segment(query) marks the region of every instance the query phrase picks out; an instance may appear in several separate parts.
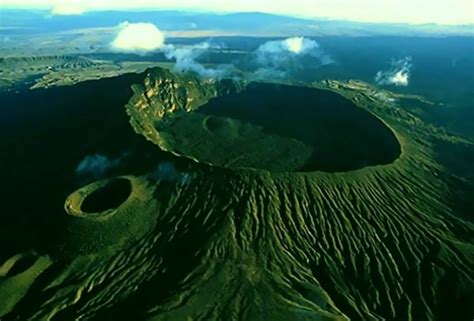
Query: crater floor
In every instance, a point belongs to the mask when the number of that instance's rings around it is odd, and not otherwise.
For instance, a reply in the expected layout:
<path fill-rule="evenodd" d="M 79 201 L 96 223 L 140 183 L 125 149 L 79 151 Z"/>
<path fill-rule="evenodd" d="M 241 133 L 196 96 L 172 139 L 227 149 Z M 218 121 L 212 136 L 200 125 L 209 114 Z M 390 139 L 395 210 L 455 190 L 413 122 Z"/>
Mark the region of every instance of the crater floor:
<path fill-rule="evenodd" d="M 166 133 L 173 150 L 180 154 L 218 166 L 236 168 L 247 167 L 267 170 L 275 172 L 307 171 L 344 172 L 369 166 L 389 164 L 400 156 L 401 148 L 393 132 L 379 119 L 368 111 L 358 107 L 349 100 L 331 91 L 313 88 L 261 83 L 253 83 L 240 92 L 213 98 L 195 111 L 177 116 L 159 125 L 160 131 Z"/>

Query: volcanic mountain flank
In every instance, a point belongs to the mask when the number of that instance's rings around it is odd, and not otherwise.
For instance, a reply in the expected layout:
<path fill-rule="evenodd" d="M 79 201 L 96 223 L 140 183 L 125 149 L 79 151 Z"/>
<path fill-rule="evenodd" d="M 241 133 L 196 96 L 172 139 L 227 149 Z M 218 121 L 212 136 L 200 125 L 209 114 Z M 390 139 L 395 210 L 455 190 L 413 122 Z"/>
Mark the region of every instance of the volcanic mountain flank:
<path fill-rule="evenodd" d="M 474 152 L 469 143 L 423 121 L 385 97 L 391 94 L 358 81 L 325 81 L 308 85 L 256 83 L 230 80 L 203 80 L 187 74 L 176 74 L 159 68 L 147 70 L 142 83 L 133 86 L 134 94 L 125 108 L 134 130 L 162 150 L 173 155 L 174 162 L 144 176 L 123 176 L 90 184 L 71 194 L 65 205 L 68 218 L 61 248 L 52 247 L 30 269 L 0 281 L 0 299 L 20 286 L 29 290 L 5 307 L 0 306 L 0 316 L 6 320 L 99 320 L 114 319 L 141 320 L 438 320 L 471 320 L 473 313 L 473 262 L 471 197 L 473 189 L 472 172 L 461 175 L 440 155 L 449 151 Z M 108 191 L 122 194 L 118 203 L 109 202 L 101 193 Z M 462 192 L 453 193 L 453 185 L 463 186 Z M 8 283 L 13 277 L 23 282 Z"/>

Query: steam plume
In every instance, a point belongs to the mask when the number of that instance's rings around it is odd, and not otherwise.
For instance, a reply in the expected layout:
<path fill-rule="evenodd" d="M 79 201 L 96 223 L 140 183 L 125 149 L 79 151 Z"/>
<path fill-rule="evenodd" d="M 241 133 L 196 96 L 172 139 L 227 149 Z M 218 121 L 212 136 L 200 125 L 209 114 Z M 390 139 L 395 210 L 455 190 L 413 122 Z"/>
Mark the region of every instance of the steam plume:
<path fill-rule="evenodd" d="M 112 48 L 118 51 L 128 52 L 132 52 L 140 54 L 161 50 L 165 53 L 166 58 L 175 60 L 175 66 L 174 68 L 176 72 L 194 72 L 205 78 L 220 78 L 228 74 L 229 68 L 225 67 L 215 68 L 207 68 L 196 60 L 212 49 L 218 49 L 221 47 L 205 42 L 193 46 L 176 47 L 174 44 L 165 44 L 165 35 L 160 29 L 153 24 L 149 23 L 132 23 L 124 22 L 119 25 L 119 31 L 116 37 L 111 44 Z"/>
<path fill-rule="evenodd" d="M 388 85 L 401 86 L 405 87 L 409 85 L 410 78 L 411 74 L 412 62 L 412 57 L 406 57 L 399 60 L 392 61 L 391 65 L 391 69 L 387 71 L 380 71 L 376 74 L 375 81 L 380 85 Z"/>
<path fill-rule="evenodd" d="M 256 58 L 259 68 L 255 73 L 256 78 L 279 77 L 283 77 L 289 72 L 302 69 L 306 63 L 316 68 L 333 63 L 334 61 L 329 55 L 325 54 L 316 41 L 302 37 L 293 37 L 277 41 L 270 41 L 263 44 L 255 51 Z"/>
<path fill-rule="evenodd" d="M 185 172 L 180 172 L 172 162 L 165 161 L 160 163 L 156 169 L 156 170 L 151 173 L 150 176 L 151 179 L 165 181 L 163 182 L 176 183 L 182 185 L 188 185 L 193 180 L 193 175 L 189 173 Z"/>
<path fill-rule="evenodd" d="M 213 68 L 207 68 L 196 60 L 211 49 L 220 49 L 220 46 L 212 45 L 208 42 L 204 42 L 196 45 L 177 48 L 173 45 L 168 45 L 164 48 L 165 54 L 168 59 L 174 59 L 176 62 L 174 67 L 175 71 L 180 72 L 192 71 L 205 78 L 220 78 L 224 76 L 228 73 L 228 68 L 222 67 L 217 69 Z"/>
<path fill-rule="evenodd" d="M 106 156 L 99 154 L 87 155 L 81 162 L 80 162 L 75 171 L 77 175 L 90 177 L 94 178 L 98 178 L 105 175 L 108 170 L 112 169 L 120 165 L 122 159 L 110 159 Z"/>

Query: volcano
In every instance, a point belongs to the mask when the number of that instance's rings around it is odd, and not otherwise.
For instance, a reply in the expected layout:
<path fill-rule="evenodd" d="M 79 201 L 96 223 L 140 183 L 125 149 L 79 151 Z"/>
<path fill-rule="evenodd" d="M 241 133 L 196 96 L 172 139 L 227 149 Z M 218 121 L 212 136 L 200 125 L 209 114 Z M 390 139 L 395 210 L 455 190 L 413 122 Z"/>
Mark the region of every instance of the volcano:
<path fill-rule="evenodd" d="M 22 257 L 13 257 L 1 267 L 0 314 L 3 320 L 282 320 L 469 320 L 474 312 L 470 304 L 473 300 L 472 196 L 474 189 L 468 166 L 455 156 L 458 151 L 474 156 L 474 148 L 468 142 L 422 120 L 380 93 L 379 89 L 359 81 L 322 81 L 310 85 L 206 79 L 156 68 L 147 71 L 142 82 L 135 84 L 126 111 L 135 132 L 168 155 L 172 165 L 138 176 L 123 176 L 96 181 L 73 192 L 65 202 L 66 219 L 61 234 L 61 242 L 46 248 L 17 273 L 8 273 Z"/>

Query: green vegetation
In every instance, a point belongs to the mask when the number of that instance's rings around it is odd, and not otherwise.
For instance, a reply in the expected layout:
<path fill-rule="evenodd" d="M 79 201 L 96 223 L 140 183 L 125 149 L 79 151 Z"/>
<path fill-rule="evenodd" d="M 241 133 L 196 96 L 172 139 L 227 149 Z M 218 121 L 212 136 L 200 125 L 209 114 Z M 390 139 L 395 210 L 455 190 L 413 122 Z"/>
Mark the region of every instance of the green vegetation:
<path fill-rule="evenodd" d="M 93 213 L 102 212 L 109 209 L 115 209 L 125 201 L 127 200 L 131 193 L 131 185 L 129 181 L 125 179 L 114 179 L 109 182 L 101 188 L 96 190 L 85 198 L 81 206 L 81 210 L 86 213 Z"/>
<path fill-rule="evenodd" d="M 26 85 L 34 89 L 71 85 L 85 81 L 112 77 L 133 72 L 142 72 L 151 66 L 169 67 L 170 63 L 165 63 L 141 61 L 123 61 L 117 62 L 101 59 L 95 59 L 77 55 L 65 55 L 63 56 L 43 56 L 21 57 L 8 57 L 0 58 L 0 90 L 11 90 L 21 86 Z"/>
<path fill-rule="evenodd" d="M 139 239 L 154 227 L 153 219 L 160 206 L 159 201 L 153 198 L 155 187 L 142 179 L 130 176 L 103 180 L 90 184 L 73 193 L 66 199 L 65 206 L 66 213 L 70 215 L 68 219 L 68 228 L 62 236 L 62 240 L 55 251 L 59 251 L 61 256 L 70 256 L 74 257 L 80 254 L 89 254 L 104 250 L 103 254 L 116 251 L 133 240 Z"/>
<path fill-rule="evenodd" d="M 222 103 L 234 99 L 253 99 L 265 86 L 227 80 L 201 80 L 191 75 L 176 75 L 164 69 L 147 70 L 143 83 L 133 86 L 134 94 L 126 108 L 134 129 L 161 149 L 176 154 L 176 164 L 187 158 L 185 170 L 172 168 L 144 175 L 117 178 L 130 182 L 131 194 L 119 204 L 110 204 L 106 197 L 94 198 L 93 210 L 100 204 L 103 213 L 90 213 L 83 206 L 90 196 L 110 188 L 114 180 L 100 181 L 79 189 L 66 200 L 67 219 L 60 243 L 45 250 L 51 257 L 51 266 L 39 273 L 29 291 L 20 293 L 14 304 L 0 303 L 2 320 L 205 320 L 471 320 L 474 313 L 471 303 L 474 299 L 473 276 L 474 257 L 472 213 L 472 169 L 455 154 L 474 155 L 471 143 L 425 122 L 390 99 L 393 95 L 361 82 L 324 81 L 312 84 L 312 88 L 284 87 L 283 94 L 305 92 L 306 104 L 295 104 L 297 112 L 308 106 L 320 111 L 314 136 L 302 137 L 291 113 L 282 121 L 283 111 L 271 116 L 276 120 L 265 122 L 265 117 L 256 119 Z M 342 110 L 353 116 L 340 127 L 327 108 L 342 108 L 335 104 L 323 105 L 312 101 L 322 94 L 348 104 Z M 340 134 L 352 144 L 366 144 L 367 148 L 339 150 L 331 155 L 322 137 L 336 139 Z M 284 157 L 273 166 L 269 160 L 280 153 L 271 149 L 279 144 L 300 155 Z M 347 166 L 343 169 L 323 167 L 317 162 L 325 156 Z M 0 298 L 12 289 L 0 287 Z M 302 97 L 289 95 L 286 99 L 298 102 Z M 323 115 L 330 124 L 321 130 Z M 209 151 L 215 144 L 222 152 Z M 440 157 L 448 151 L 454 154 L 450 157 Z M 255 95 L 243 96 L 249 91 L 255 90 Z M 241 160 L 229 165 L 239 154 Z M 2 283 L 11 279 L 4 275 Z"/>
<path fill-rule="evenodd" d="M 157 127 L 161 135 L 166 138 L 173 152 L 219 166 L 238 168 L 245 167 L 264 169 L 275 172 L 302 171 L 314 171 L 339 172 L 352 170 L 367 166 L 391 163 L 400 155 L 400 147 L 394 135 L 384 124 L 371 114 L 353 104 L 339 95 L 326 90 L 293 86 L 265 84 L 250 84 L 243 92 L 211 99 L 208 103 L 192 113 L 186 113 L 165 119 Z"/>
<path fill-rule="evenodd" d="M 42 256 L 40 257 L 34 253 L 20 253 L 7 260 L 0 268 L 0 301 L 1 302 L 0 316 L 12 310 L 22 299 L 39 276 L 42 273 L 53 263 L 50 258 L 46 256 Z"/>

